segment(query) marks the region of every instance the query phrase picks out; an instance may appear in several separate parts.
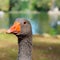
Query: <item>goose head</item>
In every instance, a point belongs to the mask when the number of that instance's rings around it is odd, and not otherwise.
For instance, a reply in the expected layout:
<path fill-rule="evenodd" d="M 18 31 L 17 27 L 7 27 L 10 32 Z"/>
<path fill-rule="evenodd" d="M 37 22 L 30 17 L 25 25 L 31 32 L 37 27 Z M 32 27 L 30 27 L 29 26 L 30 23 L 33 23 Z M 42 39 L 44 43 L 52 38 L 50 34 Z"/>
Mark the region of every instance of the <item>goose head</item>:
<path fill-rule="evenodd" d="M 7 33 L 11 33 L 16 35 L 17 36 L 23 35 L 27 35 L 31 34 L 31 25 L 29 21 L 25 19 L 21 18 L 17 18 L 12 26 L 8 29 Z"/>

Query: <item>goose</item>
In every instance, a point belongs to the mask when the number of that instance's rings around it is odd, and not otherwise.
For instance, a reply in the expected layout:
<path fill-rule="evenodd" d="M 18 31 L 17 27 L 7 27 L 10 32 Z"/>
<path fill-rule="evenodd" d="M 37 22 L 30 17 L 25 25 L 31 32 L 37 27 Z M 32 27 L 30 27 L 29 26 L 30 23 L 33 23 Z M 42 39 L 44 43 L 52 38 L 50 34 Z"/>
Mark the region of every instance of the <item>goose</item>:
<path fill-rule="evenodd" d="M 17 36 L 18 40 L 18 59 L 16 60 L 32 60 L 32 30 L 31 25 L 29 21 L 23 18 L 17 18 L 14 23 L 7 31 L 7 33 L 11 33 Z"/>

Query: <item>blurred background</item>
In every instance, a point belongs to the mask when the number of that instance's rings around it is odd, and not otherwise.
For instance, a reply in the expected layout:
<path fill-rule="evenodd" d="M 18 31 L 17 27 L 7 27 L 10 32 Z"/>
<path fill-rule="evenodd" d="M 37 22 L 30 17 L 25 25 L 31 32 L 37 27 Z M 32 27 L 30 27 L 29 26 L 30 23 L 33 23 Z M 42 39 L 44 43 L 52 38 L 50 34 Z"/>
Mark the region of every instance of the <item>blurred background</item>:
<path fill-rule="evenodd" d="M 30 21 L 32 26 L 32 30 L 33 34 L 37 34 L 48 33 L 53 35 L 60 34 L 59 30 L 60 32 L 59 24 L 60 26 L 60 10 L 59 12 L 60 8 L 60 2 L 59 4 L 60 0 L 7 0 L 3 2 L 3 0 L 0 0 L 0 29 L 4 28 L 3 29 L 5 28 L 6 29 L 10 27 L 13 23 L 16 18 L 20 17 L 21 18 L 25 18 Z"/>
<path fill-rule="evenodd" d="M 0 56 L 0 60 L 16 60 L 17 56 L 17 50 L 18 52 L 17 48 L 17 44 L 16 41 L 17 41 L 15 36 L 13 34 L 12 36 L 8 34 L 2 33 L 1 32 L 3 32 L 11 26 L 14 22 L 16 18 L 24 18 L 30 21 L 32 26 L 33 40 L 33 50 L 32 54 L 33 52 L 33 58 L 31 59 L 36 60 L 60 60 L 60 0 L 0 0 Z M 13 42 L 11 41 L 14 40 Z"/>

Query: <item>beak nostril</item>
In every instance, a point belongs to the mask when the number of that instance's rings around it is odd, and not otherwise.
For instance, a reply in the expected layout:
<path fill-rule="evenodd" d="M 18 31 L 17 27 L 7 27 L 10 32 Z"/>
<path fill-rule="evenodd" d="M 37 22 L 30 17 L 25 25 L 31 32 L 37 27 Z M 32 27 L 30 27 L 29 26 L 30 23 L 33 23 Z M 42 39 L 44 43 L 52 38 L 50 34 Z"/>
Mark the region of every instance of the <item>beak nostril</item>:
<path fill-rule="evenodd" d="M 13 28 L 15 29 L 15 25 Z"/>

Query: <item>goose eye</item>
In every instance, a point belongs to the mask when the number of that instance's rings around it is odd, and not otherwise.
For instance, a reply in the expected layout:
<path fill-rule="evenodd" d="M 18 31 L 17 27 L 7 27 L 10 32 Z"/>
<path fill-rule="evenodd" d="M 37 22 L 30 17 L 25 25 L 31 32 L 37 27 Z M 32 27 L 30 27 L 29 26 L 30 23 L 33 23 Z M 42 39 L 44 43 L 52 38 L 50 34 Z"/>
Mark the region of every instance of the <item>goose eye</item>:
<path fill-rule="evenodd" d="M 23 23 L 26 24 L 26 22 Z"/>

